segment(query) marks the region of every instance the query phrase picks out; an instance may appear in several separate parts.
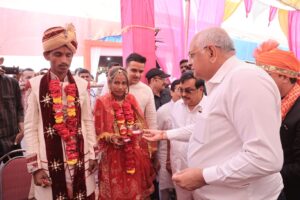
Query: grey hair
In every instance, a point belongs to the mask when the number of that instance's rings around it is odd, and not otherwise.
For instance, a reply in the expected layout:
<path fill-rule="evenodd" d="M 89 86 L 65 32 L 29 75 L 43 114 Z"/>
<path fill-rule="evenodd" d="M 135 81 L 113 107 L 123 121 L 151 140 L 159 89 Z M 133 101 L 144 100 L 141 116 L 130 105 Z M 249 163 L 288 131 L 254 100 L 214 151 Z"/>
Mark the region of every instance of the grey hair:
<path fill-rule="evenodd" d="M 234 45 L 232 40 L 225 30 L 221 28 L 215 27 L 213 28 L 209 28 L 202 31 L 197 34 L 194 39 L 195 40 L 195 44 L 199 47 L 204 48 L 205 46 L 212 45 L 218 46 L 218 47 L 226 52 L 233 51 L 235 51 Z"/>

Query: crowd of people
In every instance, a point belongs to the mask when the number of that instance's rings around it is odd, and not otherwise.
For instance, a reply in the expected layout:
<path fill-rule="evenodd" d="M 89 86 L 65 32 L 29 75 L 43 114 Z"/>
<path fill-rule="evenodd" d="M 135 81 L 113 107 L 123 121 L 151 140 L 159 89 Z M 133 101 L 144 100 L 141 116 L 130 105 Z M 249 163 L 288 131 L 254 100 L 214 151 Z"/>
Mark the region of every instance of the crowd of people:
<path fill-rule="evenodd" d="M 50 67 L 36 73 L 30 68 L 22 70 L 19 77 L 9 77 L 2 66 L 4 59 L 0 58 L 0 157 L 13 150 L 23 148 L 28 159 L 27 167 L 32 176 L 32 182 L 28 199 L 57 199 L 142 200 L 150 199 L 157 200 L 294 200 L 300 200 L 300 118 L 298 111 L 300 104 L 300 93 L 299 80 L 300 62 L 292 52 L 279 49 L 277 41 L 269 40 L 262 43 L 254 52 L 255 64 L 249 64 L 237 59 L 233 42 L 227 33 L 222 28 L 210 28 L 197 33 L 191 41 L 189 52 L 189 59 L 182 59 L 178 66 L 182 73 L 180 78 L 168 83 L 170 75 L 155 67 L 144 73 L 147 58 L 137 53 L 131 53 L 126 59 L 124 68 L 120 63 L 110 63 L 106 75 L 107 81 L 102 88 L 93 88 L 93 77 L 87 69 L 79 68 L 72 74 L 69 68 L 77 48 L 76 30 L 71 23 L 64 27 L 51 27 L 44 32 L 42 40 L 45 59 L 50 62 Z M 141 77 L 145 73 L 147 84 L 142 82 Z"/>

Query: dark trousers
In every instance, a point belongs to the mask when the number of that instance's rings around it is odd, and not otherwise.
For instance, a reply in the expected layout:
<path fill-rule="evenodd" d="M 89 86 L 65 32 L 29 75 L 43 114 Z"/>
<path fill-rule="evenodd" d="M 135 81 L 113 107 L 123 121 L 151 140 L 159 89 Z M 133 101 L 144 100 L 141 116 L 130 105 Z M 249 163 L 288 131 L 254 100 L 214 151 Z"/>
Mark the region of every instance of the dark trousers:
<path fill-rule="evenodd" d="M 159 200 L 159 186 L 157 181 L 155 180 L 154 179 L 153 183 L 155 190 L 151 195 L 151 197 L 150 195 L 151 200 Z"/>

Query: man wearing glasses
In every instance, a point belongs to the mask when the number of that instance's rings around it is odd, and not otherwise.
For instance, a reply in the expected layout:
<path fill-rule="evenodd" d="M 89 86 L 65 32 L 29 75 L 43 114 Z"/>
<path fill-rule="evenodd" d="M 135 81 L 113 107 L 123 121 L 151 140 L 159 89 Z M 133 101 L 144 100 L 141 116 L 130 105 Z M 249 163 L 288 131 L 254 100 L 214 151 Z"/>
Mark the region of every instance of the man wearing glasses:
<path fill-rule="evenodd" d="M 163 139 L 178 139 L 189 138 L 188 156 L 188 168 L 173 175 L 172 179 L 176 184 L 184 189 L 192 191 L 194 199 L 229 200 L 276 200 L 283 187 L 280 171 L 283 163 L 283 154 L 279 134 L 281 122 L 280 108 L 281 100 L 277 86 L 267 73 L 257 67 L 241 61 L 236 57 L 233 43 L 228 34 L 222 28 L 209 28 L 198 33 L 192 40 L 189 53 L 195 76 L 206 80 L 207 98 L 203 103 L 202 113 L 198 117 L 192 133 L 176 135 L 163 131 L 158 134 L 145 130 L 143 136 L 151 141 Z"/>
<path fill-rule="evenodd" d="M 201 106 L 204 93 L 205 89 L 204 81 L 200 79 L 195 78 L 192 71 L 188 71 L 183 73 L 180 79 L 181 84 L 180 89 L 182 99 L 179 100 L 173 105 L 171 113 L 172 125 L 173 131 L 178 131 L 178 134 L 181 134 L 181 128 L 197 123 L 197 116 L 201 114 L 202 110 Z M 187 162 L 188 141 L 171 140 L 170 143 L 171 144 L 170 155 L 171 166 L 173 174 L 183 170 L 188 167 Z M 174 184 L 176 189 L 177 199 L 193 200 L 192 192 L 185 190 Z"/>

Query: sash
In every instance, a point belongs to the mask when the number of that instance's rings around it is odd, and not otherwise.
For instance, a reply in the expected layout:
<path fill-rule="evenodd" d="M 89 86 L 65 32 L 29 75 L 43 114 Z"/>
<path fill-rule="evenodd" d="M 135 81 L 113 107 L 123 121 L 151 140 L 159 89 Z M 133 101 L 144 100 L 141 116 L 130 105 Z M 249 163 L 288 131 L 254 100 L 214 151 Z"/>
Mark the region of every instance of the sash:
<path fill-rule="evenodd" d="M 40 106 L 43 124 L 43 128 L 46 150 L 46 154 L 48 162 L 49 175 L 50 175 L 52 182 L 52 191 L 53 199 L 69 199 L 68 196 L 66 184 L 64 156 L 63 153 L 62 139 L 53 127 L 54 123 L 55 125 L 54 112 L 52 108 L 53 102 L 52 98 L 49 94 L 49 83 L 51 79 L 50 71 L 42 77 L 40 84 L 39 92 Z M 87 193 L 86 194 L 85 171 L 84 148 L 84 140 L 81 131 L 81 109 L 80 105 L 79 98 L 78 88 L 75 81 L 69 70 L 67 75 L 68 77 L 69 83 L 75 83 L 76 87 L 76 98 L 75 102 L 77 122 L 77 133 L 76 138 L 77 144 L 76 144 L 79 155 L 78 162 L 74 165 L 73 186 L 73 199 L 86 199 Z M 46 100 L 50 98 L 50 100 Z"/>

